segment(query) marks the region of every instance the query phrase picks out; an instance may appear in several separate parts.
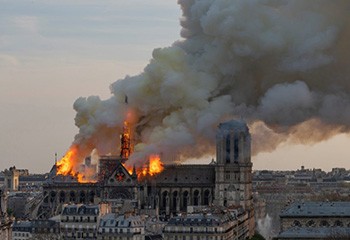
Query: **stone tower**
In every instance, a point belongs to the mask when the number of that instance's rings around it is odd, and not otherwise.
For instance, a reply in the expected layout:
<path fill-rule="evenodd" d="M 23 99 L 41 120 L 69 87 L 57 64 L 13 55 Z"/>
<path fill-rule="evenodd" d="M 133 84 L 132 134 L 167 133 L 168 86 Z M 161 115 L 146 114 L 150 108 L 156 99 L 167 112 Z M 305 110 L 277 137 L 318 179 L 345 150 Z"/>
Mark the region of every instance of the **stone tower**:
<path fill-rule="evenodd" d="M 252 174 L 251 151 L 251 137 L 246 123 L 242 121 L 234 120 L 219 124 L 216 137 L 217 147 L 217 165 L 215 171 L 216 180 L 215 187 L 215 204 L 226 206 L 242 206 L 245 210 L 249 210 L 253 207 L 252 194 Z"/>
<path fill-rule="evenodd" d="M 4 182 L 5 190 L 8 191 L 18 191 L 19 183 L 19 177 L 20 173 L 19 170 L 17 170 L 15 166 L 14 167 L 10 167 L 9 170 L 5 169 L 4 174 Z"/>

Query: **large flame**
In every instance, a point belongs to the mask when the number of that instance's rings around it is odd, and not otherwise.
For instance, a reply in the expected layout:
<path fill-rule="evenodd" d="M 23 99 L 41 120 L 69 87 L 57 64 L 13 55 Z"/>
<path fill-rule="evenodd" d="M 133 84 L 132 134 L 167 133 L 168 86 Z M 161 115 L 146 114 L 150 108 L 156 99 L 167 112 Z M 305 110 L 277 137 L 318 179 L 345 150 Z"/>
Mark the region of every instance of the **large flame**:
<path fill-rule="evenodd" d="M 56 164 L 57 171 L 56 175 L 63 175 L 65 176 L 69 175 L 75 177 L 79 183 L 93 183 L 97 181 L 94 178 L 95 171 L 93 171 L 90 169 L 86 169 L 84 170 L 84 174 L 78 172 L 74 169 L 76 162 L 77 164 L 78 152 L 78 146 L 74 145 L 72 145 L 63 158 L 59 160 Z"/>
<path fill-rule="evenodd" d="M 148 171 L 151 176 L 155 175 L 163 171 L 164 168 L 159 155 L 151 155 L 149 161 L 149 166 Z"/>
<path fill-rule="evenodd" d="M 163 164 L 161 161 L 160 156 L 156 154 L 153 154 L 149 156 L 149 161 L 139 168 L 136 169 L 136 173 L 138 177 L 139 178 L 143 178 L 147 176 L 153 176 L 162 172 L 164 168 Z M 127 165 L 125 166 L 129 173 L 132 174 L 133 170 L 133 168 Z"/>
<path fill-rule="evenodd" d="M 76 145 L 72 145 L 63 158 L 59 160 L 56 164 L 57 170 L 57 175 L 74 175 L 73 166 L 74 163 L 77 156 L 78 149 Z"/>

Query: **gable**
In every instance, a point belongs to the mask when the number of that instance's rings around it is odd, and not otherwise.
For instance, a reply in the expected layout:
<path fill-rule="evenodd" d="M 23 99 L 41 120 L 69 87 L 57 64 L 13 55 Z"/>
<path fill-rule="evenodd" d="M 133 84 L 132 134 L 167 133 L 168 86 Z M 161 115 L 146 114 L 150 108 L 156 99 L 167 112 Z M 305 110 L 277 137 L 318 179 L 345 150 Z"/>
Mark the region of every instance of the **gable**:
<path fill-rule="evenodd" d="M 108 176 L 106 184 L 108 186 L 112 186 L 129 185 L 133 185 L 135 184 L 135 180 L 133 179 L 131 175 L 121 163 L 119 163 L 109 176 Z"/>

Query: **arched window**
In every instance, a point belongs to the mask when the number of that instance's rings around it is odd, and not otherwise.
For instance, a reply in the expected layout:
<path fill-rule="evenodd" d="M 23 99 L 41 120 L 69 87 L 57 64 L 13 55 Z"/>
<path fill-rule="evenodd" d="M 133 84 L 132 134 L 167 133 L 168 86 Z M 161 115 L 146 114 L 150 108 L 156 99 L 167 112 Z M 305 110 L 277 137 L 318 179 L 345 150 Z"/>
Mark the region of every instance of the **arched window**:
<path fill-rule="evenodd" d="M 86 195 L 84 191 L 81 191 L 80 194 L 79 201 L 80 203 L 84 203 L 86 199 Z"/>
<path fill-rule="evenodd" d="M 188 195 L 189 195 L 188 191 L 184 191 L 183 194 L 183 209 L 186 210 L 188 205 Z"/>
<path fill-rule="evenodd" d="M 54 202 L 56 197 L 56 192 L 52 191 L 50 193 L 50 202 Z"/>
<path fill-rule="evenodd" d="M 307 222 L 306 225 L 308 227 L 314 227 L 315 226 L 315 222 L 312 220 L 311 220 Z"/>
<path fill-rule="evenodd" d="M 299 221 L 295 220 L 292 225 L 294 227 L 301 227 L 302 225 Z"/>
<path fill-rule="evenodd" d="M 239 135 L 238 137 L 236 133 L 234 136 L 234 162 L 237 162 L 239 159 Z"/>
<path fill-rule="evenodd" d="M 322 227 L 328 227 L 331 225 L 325 220 L 323 220 L 321 221 L 319 226 Z"/>
<path fill-rule="evenodd" d="M 172 200 L 172 209 L 176 210 L 177 202 L 178 192 L 176 191 L 171 195 L 173 195 Z"/>
<path fill-rule="evenodd" d="M 76 195 L 74 191 L 71 191 L 69 195 L 69 201 L 71 202 L 75 202 L 76 200 Z"/>
<path fill-rule="evenodd" d="M 199 191 L 197 190 L 194 191 L 193 204 L 194 206 L 198 206 L 200 204 L 199 201 Z"/>
<path fill-rule="evenodd" d="M 167 202 L 168 192 L 166 191 L 165 190 L 162 194 L 162 207 L 165 208 L 167 204 Z"/>
<path fill-rule="evenodd" d="M 334 224 L 335 227 L 343 227 L 344 225 L 340 220 L 336 220 Z"/>
<path fill-rule="evenodd" d="M 94 202 L 95 192 L 94 191 L 90 191 L 89 196 L 89 202 L 92 203 Z"/>
<path fill-rule="evenodd" d="M 66 198 L 66 195 L 64 191 L 61 191 L 59 195 L 59 201 L 60 203 L 64 203 Z"/>
<path fill-rule="evenodd" d="M 231 146 L 229 145 L 231 145 L 231 141 L 230 140 L 231 136 L 229 133 L 226 137 L 226 144 L 225 142 L 226 148 L 226 163 L 230 163 Z"/>
<path fill-rule="evenodd" d="M 209 204 L 210 196 L 210 190 L 206 189 L 208 190 L 205 190 L 204 195 L 204 205 L 208 206 L 210 203 Z"/>

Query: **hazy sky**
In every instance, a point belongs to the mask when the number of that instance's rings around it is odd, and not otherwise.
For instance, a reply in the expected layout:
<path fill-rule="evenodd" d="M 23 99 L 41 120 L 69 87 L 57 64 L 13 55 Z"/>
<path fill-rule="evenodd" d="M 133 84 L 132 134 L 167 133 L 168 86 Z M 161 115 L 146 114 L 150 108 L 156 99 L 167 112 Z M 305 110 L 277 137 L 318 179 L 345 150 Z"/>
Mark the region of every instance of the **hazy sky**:
<path fill-rule="evenodd" d="M 75 113 L 72 106 L 77 97 L 95 95 L 105 98 L 110 97 L 109 84 L 127 75 L 135 75 L 142 71 L 151 57 L 153 48 L 168 46 L 180 38 L 180 30 L 179 19 L 182 13 L 175 0 L 122 0 L 114 1 L 80 0 L 40 1 L 0 0 L 0 135 L 0 171 L 16 164 L 16 168 L 27 168 L 32 172 L 48 172 L 53 165 L 55 151 L 61 157 L 70 145 L 78 130 L 74 124 Z M 279 169 L 298 168 L 302 165 L 330 170 L 333 166 L 350 168 L 350 150 L 347 146 L 350 142 L 349 136 L 341 135 L 328 141 L 311 146 L 293 145 L 284 145 L 272 153 L 263 153 L 253 158 L 254 169 Z"/>

